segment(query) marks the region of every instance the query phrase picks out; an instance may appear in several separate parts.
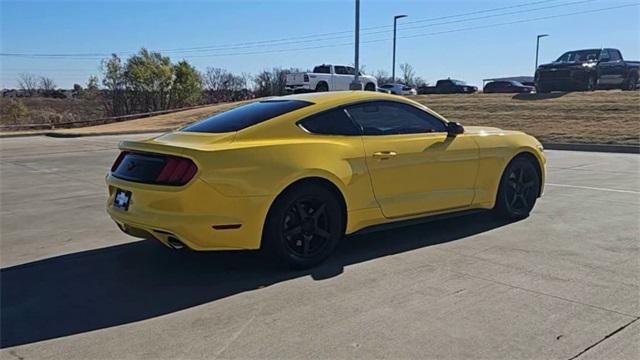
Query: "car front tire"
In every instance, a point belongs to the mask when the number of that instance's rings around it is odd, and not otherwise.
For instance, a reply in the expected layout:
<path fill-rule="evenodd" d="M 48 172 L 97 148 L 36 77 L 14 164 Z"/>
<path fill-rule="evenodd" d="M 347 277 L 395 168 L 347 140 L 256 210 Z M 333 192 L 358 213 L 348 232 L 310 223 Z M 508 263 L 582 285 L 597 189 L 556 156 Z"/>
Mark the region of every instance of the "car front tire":
<path fill-rule="evenodd" d="M 535 160 L 522 156 L 513 159 L 506 168 L 502 176 L 499 187 L 498 193 L 494 210 L 500 217 L 512 220 L 526 218 L 534 207 L 540 191 L 540 177 L 536 168 Z"/>
<path fill-rule="evenodd" d="M 334 193 L 325 187 L 313 184 L 305 184 L 288 189 L 276 199 L 268 214 L 263 235 L 263 242 L 266 252 L 274 258 L 294 269 L 303 269 L 315 266 L 332 254 L 344 233 L 342 207 Z"/>

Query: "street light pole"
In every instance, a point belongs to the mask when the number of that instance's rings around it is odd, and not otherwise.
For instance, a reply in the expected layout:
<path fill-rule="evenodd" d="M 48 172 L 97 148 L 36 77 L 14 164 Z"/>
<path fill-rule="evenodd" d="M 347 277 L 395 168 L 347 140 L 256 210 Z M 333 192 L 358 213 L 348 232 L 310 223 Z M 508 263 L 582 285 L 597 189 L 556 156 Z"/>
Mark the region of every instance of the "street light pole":
<path fill-rule="evenodd" d="M 537 71 L 538 65 L 539 48 L 540 38 L 550 36 L 547 34 L 541 34 L 537 36 L 536 52 L 535 67 L 534 72 Z"/>
<path fill-rule="evenodd" d="M 359 42 L 360 20 L 360 0 L 355 0 L 355 57 L 354 62 L 355 68 L 354 81 L 350 85 L 350 90 L 361 90 L 363 89 L 362 85 L 359 81 L 358 76 L 359 78 Z"/>
<path fill-rule="evenodd" d="M 397 19 L 407 17 L 407 15 L 397 15 L 395 17 L 394 15 L 394 20 L 393 41 L 393 54 L 392 59 L 393 57 L 392 64 L 392 83 L 395 83 L 395 72 L 396 52 L 396 43 L 397 23 Z"/>

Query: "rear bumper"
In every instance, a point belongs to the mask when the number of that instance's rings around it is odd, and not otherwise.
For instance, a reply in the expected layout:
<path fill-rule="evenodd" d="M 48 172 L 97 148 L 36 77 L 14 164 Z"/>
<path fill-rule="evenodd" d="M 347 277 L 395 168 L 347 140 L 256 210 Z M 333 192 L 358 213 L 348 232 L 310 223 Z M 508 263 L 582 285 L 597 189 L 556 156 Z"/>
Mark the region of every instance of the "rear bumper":
<path fill-rule="evenodd" d="M 169 246 L 170 238 L 174 238 L 193 250 L 213 250 L 258 249 L 260 245 L 263 224 L 271 199 L 265 196 L 241 197 L 227 197 L 222 195 L 210 185 L 199 179 L 195 179 L 185 187 L 171 187 L 128 182 L 109 175 L 107 181 L 109 195 L 106 206 L 107 212 L 123 231 L 135 237 L 154 238 Z M 128 210 L 124 211 L 113 207 L 116 188 L 131 191 L 131 198 Z"/>

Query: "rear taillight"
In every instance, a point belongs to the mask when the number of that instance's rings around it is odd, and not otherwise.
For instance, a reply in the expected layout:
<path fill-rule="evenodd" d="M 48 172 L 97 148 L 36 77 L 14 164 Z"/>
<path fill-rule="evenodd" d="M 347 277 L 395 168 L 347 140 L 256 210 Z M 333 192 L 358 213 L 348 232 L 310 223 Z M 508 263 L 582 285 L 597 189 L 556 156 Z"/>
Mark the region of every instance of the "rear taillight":
<path fill-rule="evenodd" d="M 155 183 L 166 185 L 183 185 L 189 182 L 195 174 L 197 170 L 196 165 L 191 160 L 184 158 L 168 157 L 161 171 L 155 180 Z"/>
<path fill-rule="evenodd" d="M 306 74 L 304 74 L 303 79 L 304 82 L 309 82 L 309 76 Z"/>
<path fill-rule="evenodd" d="M 111 175 L 124 180 L 142 183 L 162 185 L 179 186 L 187 184 L 195 175 L 197 171 L 197 167 L 193 161 L 187 158 L 178 157 L 169 155 L 123 151 L 117 158 L 111 168 Z"/>
<path fill-rule="evenodd" d="M 120 153 L 113 164 L 111 168 L 111 172 L 114 172 L 123 160 L 127 153 L 128 152 L 124 151 Z"/>

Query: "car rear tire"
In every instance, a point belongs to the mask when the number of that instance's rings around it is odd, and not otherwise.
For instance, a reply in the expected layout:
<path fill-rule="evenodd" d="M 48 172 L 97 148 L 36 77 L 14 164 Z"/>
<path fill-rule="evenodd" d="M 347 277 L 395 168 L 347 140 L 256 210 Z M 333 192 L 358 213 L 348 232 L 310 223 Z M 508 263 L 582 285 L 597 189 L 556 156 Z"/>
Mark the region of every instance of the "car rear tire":
<path fill-rule="evenodd" d="M 511 220 L 525 218 L 529 215 L 534 206 L 539 195 L 540 187 L 540 177 L 534 160 L 524 156 L 520 156 L 513 159 L 506 168 L 502 176 L 494 210 L 498 216 Z"/>
<path fill-rule="evenodd" d="M 375 91 L 376 89 L 375 90 L 375 85 L 372 83 L 367 83 L 365 86 L 364 90 L 367 91 Z"/>
<path fill-rule="evenodd" d="M 287 190 L 276 199 L 268 214 L 263 235 L 263 242 L 266 252 L 274 258 L 294 269 L 302 269 L 312 267 L 326 259 L 334 250 L 344 234 L 343 211 L 341 204 L 333 192 L 322 186 L 309 184 L 302 186 L 297 186 Z"/>
<path fill-rule="evenodd" d="M 627 81 L 624 83 L 623 90 L 629 91 L 633 91 L 636 90 L 638 79 L 638 75 L 630 75 Z"/>
<path fill-rule="evenodd" d="M 315 91 L 318 92 L 325 92 L 329 91 L 328 84 L 324 82 L 320 82 L 322 83 L 317 84 Z"/>

